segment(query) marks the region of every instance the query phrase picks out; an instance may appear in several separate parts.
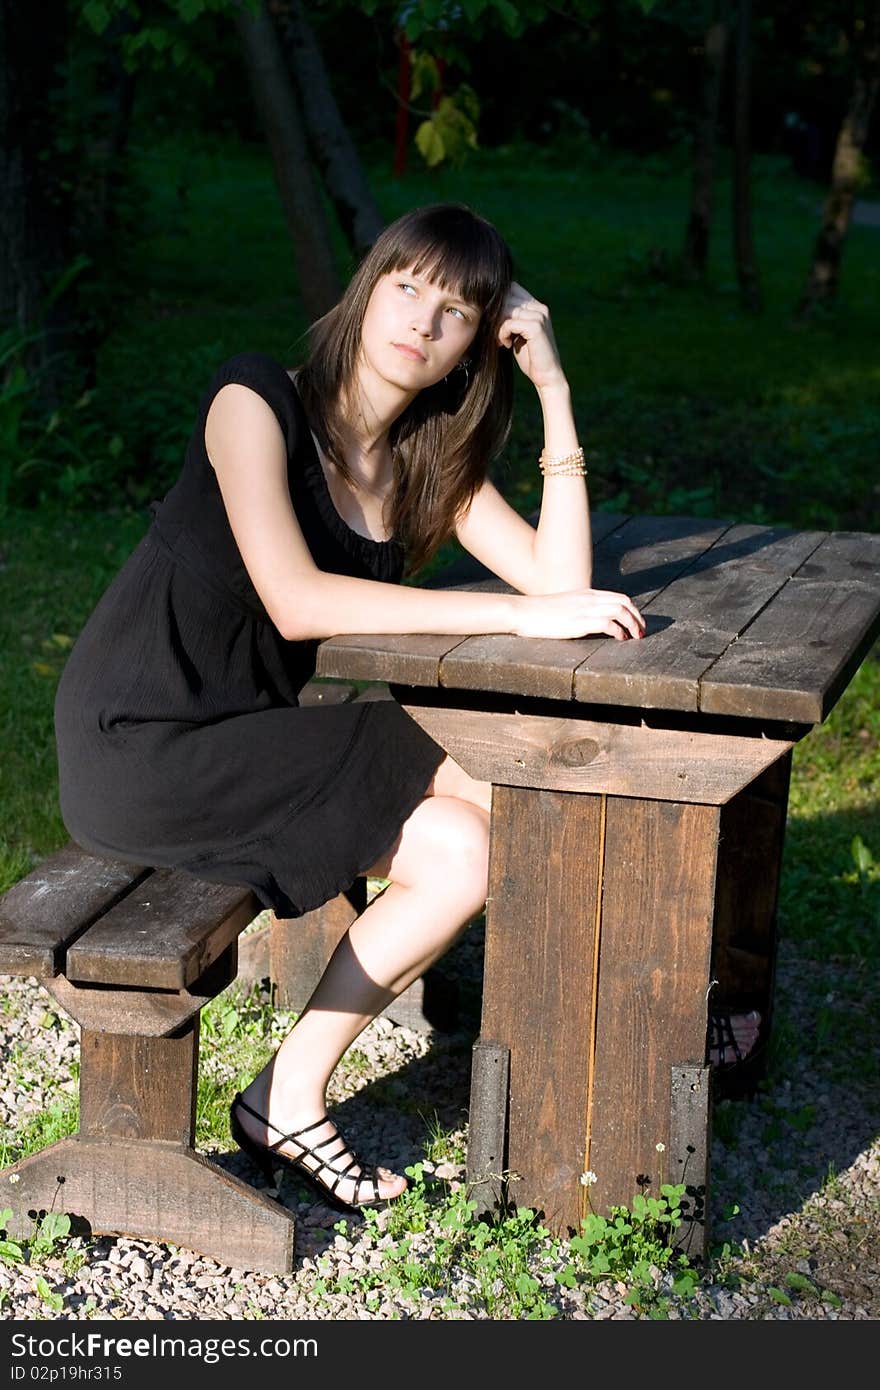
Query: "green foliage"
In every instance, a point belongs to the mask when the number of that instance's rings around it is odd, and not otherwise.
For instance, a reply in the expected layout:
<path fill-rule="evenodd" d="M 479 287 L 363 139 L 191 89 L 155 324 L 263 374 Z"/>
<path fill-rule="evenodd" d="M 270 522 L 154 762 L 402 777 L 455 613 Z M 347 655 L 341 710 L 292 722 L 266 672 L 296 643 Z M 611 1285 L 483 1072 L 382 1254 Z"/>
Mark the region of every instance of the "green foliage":
<path fill-rule="evenodd" d="M 210 64 L 204 61 L 200 47 L 197 21 L 213 14 L 233 14 L 235 0 L 165 0 L 157 7 L 149 7 L 150 18 L 146 19 L 143 7 L 132 0 L 86 0 L 79 10 L 82 25 L 98 38 L 117 40 L 122 59 L 129 71 L 154 70 L 165 73 L 169 63 L 189 81 L 194 77 L 208 85 L 214 80 Z M 245 5 L 255 10 L 258 0 L 245 0 Z M 113 22 L 122 20 L 117 33 L 113 32 Z"/>
<path fill-rule="evenodd" d="M 5 1238 L 5 1233 L 13 1216 L 12 1208 L 5 1208 L 0 1213 L 0 1232 L 4 1233 L 0 1240 L 0 1261 L 9 1264 L 21 1263 L 24 1259 L 24 1251 L 22 1245 L 16 1241 Z"/>
<path fill-rule="evenodd" d="M 33 1230 L 30 1238 L 13 1241 L 7 1238 L 0 1239 L 0 1260 L 8 1264 L 28 1263 L 34 1265 L 57 1254 L 70 1234 L 71 1222 L 69 1215 L 61 1211 L 49 1211 L 33 1219 Z M 5 1235 L 13 1218 L 13 1209 L 6 1207 L 0 1214 L 0 1231 Z"/>
<path fill-rule="evenodd" d="M 481 1214 L 464 1186 L 437 1199 L 427 1184 L 422 1163 L 406 1169 L 411 1186 L 383 1215 L 366 1208 L 363 1215 L 382 1252 L 381 1262 L 368 1268 L 334 1276 L 327 1261 L 319 1262 L 319 1293 L 357 1292 L 372 1309 L 384 1298 L 419 1306 L 438 1301 L 445 1312 L 476 1306 L 489 1318 L 547 1320 L 559 1317 L 561 1311 L 552 1291 L 588 1286 L 610 1277 L 629 1285 L 628 1300 L 639 1314 L 651 1317 L 664 1316 L 668 1297 L 659 1292 L 665 1274 L 668 1292 L 688 1297 L 699 1280 L 684 1254 L 676 1251 L 671 1240 L 680 1222 L 683 1187 L 664 1186 L 659 1198 L 635 1196 L 631 1211 L 617 1206 L 606 1219 L 592 1214 L 582 1223 L 581 1233 L 563 1241 L 553 1238 L 532 1209 L 520 1207 L 501 1213 Z M 349 1227 L 344 1219 L 334 1227 L 344 1239 Z"/>
<path fill-rule="evenodd" d="M 460 167 L 468 150 L 477 149 L 477 134 L 476 123 L 479 113 L 479 102 L 473 89 L 462 83 L 453 94 L 442 97 L 430 117 L 421 123 L 415 134 L 415 142 L 428 167 L 433 168 L 446 161 L 456 167 Z"/>

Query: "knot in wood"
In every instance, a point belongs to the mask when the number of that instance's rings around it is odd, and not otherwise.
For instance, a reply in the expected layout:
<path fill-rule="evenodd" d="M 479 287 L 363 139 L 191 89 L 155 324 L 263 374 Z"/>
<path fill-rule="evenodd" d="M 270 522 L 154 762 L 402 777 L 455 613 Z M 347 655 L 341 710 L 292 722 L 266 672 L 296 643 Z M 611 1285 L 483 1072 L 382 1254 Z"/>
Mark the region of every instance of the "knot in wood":
<path fill-rule="evenodd" d="M 559 742 L 552 749 L 552 761 L 567 767 L 577 767 L 584 766 L 593 761 L 600 751 L 600 745 L 596 739 L 588 737 L 576 737 Z"/>

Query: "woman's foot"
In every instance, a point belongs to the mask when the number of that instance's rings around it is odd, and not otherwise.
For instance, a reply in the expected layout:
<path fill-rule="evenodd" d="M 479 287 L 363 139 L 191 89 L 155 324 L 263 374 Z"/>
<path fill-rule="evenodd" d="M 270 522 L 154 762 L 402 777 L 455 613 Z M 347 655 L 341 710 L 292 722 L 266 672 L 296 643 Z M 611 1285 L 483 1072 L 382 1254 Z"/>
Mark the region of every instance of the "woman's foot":
<path fill-rule="evenodd" d="M 306 1178 L 321 1198 L 348 1207 L 373 1205 L 399 1197 L 408 1186 L 405 1178 L 384 1167 L 374 1166 L 359 1159 L 323 1108 L 315 1110 L 315 1106 L 281 1107 L 273 1100 L 268 1103 L 264 1095 L 255 1102 L 251 1097 L 252 1087 L 234 1099 L 231 1113 L 234 1138 L 266 1172 L 270 1164 L 291 1169 L 295 1176 Z"/>
<path fill-rule="evenodd" d="M 734 1013 L 722 1008 L 710 1009 L 707 1049 L 708 1064 L 720 1068 L 732 1067 L 747 1060 L 754 1050 L 760 1034 L 761 1014 L 755 1010 L 745 1013 Z"/>

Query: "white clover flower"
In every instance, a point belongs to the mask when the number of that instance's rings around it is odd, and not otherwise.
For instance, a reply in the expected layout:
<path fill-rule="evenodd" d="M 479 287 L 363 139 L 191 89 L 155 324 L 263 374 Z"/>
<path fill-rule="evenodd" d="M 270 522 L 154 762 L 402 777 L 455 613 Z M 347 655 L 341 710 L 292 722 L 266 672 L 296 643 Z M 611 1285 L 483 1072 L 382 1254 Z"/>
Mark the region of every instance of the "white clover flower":
<path fill-rule="evenodd" d="M 16 1173 L 9 1174 L 9 1182 L 12 1184 L 16 1184 L 20 1182 L 20 1174 Z"/>
<path fill-rule="evenodd" d="M 588 1187 L 594 1185 L 597 1181 L 597 1175 L 592 1170 L 588 1170 L 580 1175 L 579 1181 L 582 1186 Z"/>
<path fill-rule="evenodd" d="M 666 1145 L 662 1142 L 658 1142 L 655 1147 L 656 1151 L 659 1153 L 665 1152 Z"/>

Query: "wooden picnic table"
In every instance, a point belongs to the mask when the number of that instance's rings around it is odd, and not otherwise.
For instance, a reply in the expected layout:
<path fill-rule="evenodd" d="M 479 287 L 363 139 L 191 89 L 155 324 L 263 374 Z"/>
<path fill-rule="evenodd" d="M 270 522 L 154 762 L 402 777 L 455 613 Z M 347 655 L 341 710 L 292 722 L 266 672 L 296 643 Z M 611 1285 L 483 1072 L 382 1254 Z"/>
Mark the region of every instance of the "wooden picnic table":
<path fill-rule="evenodd" d="M 705 1063 L 709 1003 L 759 1008 L 766 1042 L 772 1015 L 778 895 L 792 746 L 827 716 L 880 630 L 880 535 L 802 531 L 699 517 L 593 515 L 594 585 L 631 594 L 648 621 L 643 641 L 525 639 L 507 635 L 338 637 L 320 644 L 317 675 L 387 683 L 411 715 L 472 775 L 493 784 L 481 1028 L 473 1056 L 468 1155 L 468 1179 L 494 1197 L 504 1190 L 517 1205 L 541 1209 L 550 1228 L 563 1235 L 586 1215 L 658 1190 L 662 1182 L 685 1182 L 689 1196 L 683 1235 L 697 1256 L 706 1249 L 712 1073 Z M 505 588 L 475 567 L 455 569 L 440 583 Z"/>

